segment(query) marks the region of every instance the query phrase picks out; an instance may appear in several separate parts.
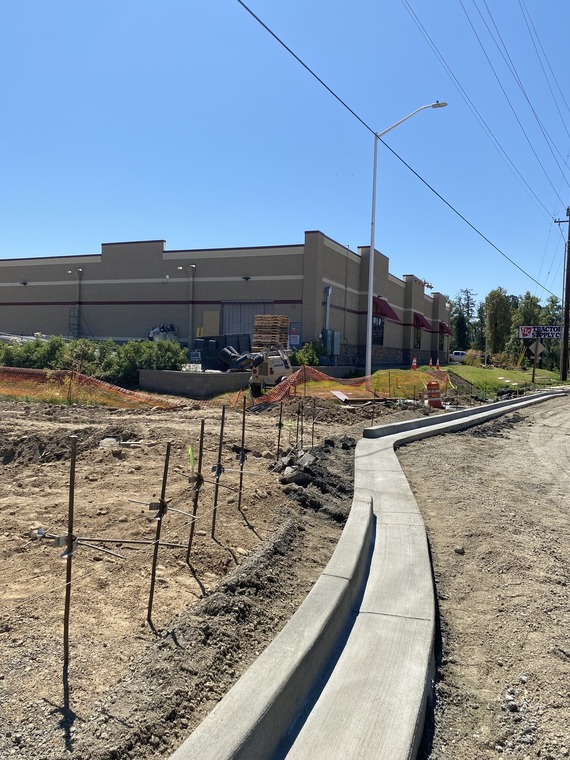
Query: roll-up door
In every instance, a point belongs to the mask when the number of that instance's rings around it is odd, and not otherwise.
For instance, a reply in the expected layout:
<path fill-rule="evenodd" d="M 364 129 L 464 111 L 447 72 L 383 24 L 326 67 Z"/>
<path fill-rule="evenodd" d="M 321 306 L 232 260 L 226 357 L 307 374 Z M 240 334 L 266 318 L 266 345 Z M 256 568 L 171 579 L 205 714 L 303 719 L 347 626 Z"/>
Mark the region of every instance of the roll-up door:
<path fill-rule="evenodd" d="M 253 334 L 255 316 L 261 314 L 274 314 L 274 308 L 273 302 L 224 302 L 222 305 L 222 335 L 248 333 Z"/>

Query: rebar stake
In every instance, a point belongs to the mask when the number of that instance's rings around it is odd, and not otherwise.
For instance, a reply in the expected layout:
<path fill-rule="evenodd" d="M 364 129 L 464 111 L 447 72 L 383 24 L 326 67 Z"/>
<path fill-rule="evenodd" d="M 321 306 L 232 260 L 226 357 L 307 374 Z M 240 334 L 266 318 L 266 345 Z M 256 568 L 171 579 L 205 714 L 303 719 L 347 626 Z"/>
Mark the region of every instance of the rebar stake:
<path fill-rule="evenodd" d="M 218 454 L 218 458 L 217 463 L 213 469 L 215 473 L 215 484 L 214 501 L 212 517 L 211 536 L 213 539 L 215 536 L 215 532 L 217 513 L 217 507 L 219 491 L 219 484 L 220 478 L 223 472 L 222 459 L 222 453 L 225 417 L 225 404 L 222 408 Z"/>
<path fill-rule="evenodd" d="M 74 542 L 73 530 L 74 512 L 75 470 L 76 464 L 77 436 L 71 436 L 71 450 L 70 473 L 69 491 L 68 522 L 66 553 L 63 555 L 66 559 L 66 581 L 63 635 L 64 661 L 64 669 L 67 669 L 69 660 L 69 627 L 70 609 L 71 591 L 72 561 Z"/>
<path fill-rule="evenodd" d="M 189 537 L 185 563 L 190 564 L 190 555 L 195 529 L 198 506 L 198 502 L 201 488 L 203 484 L 202 467 L 203 455 L 204 433 L 205 422 L 203 418 L 201 421 L 198 460 L 196 478 L 193 488 L 193 496 L 192 519 L 190 527 Z"/>
<path fill-rule="evenodd" d="M 238 456 L 239 460 L 239 467 L 240 471 L 239 478 L 238 501 L 238 509 L 241 513 L 242 492 L 244 473 L 244 467 L 247 456 L 245 450 L 245 424 L 246 400 L 244 396 L 243 402 L 242 419 L 241 442 L 240 452 Z"/>
<path fill-rule="evenodd" d="M 311 448 L 314 448 L 314 435 L 315 431 L 316 411 L 316 398 L 313 397 L 312 421 L 311 440 Z"/>
<path fill-rule="evenodd" d="M 278 426 L 277 452 L 276 458 L 276 462 L 278 462 L 280 457 L 281 447 L 280 449 L 281 443 L 281 437 L 283 425 L 282 421 L 283 411 L 283 400 L 280 403 L 280 408 Z"/>
<path fill-rule="evenodd" d="M 152 612 L 154 591 L 156 579 L 156 569 L 158 556 L 159 544 L 162 520 L 167 510 L 167 503 L 165 499 L 171 446 L 171 442 L 168 442 L 167 445 L 161 491 L 156 518 L 157 523 L 153 556 L 151 575 L 151 581 L 147 614 L 147 620 L 150 626 L 153 627 L 152 620 Z"/>

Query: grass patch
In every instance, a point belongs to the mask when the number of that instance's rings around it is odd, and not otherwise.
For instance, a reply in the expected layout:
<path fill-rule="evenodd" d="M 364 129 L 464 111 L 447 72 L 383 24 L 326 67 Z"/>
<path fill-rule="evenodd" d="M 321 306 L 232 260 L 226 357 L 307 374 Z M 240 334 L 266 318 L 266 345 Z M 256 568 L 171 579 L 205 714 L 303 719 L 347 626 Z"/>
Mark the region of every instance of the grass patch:
<path fill-rule="evenodd" d="M 491 367 L 472 366 L 461 364 L 448 368 L 452 383 L 454 374 L 474 387 L 491 395 L 495 394 L 500 391 L 508 390 L 509 386 L 516 390 L 520 390 L 538 387 L 547 387 L 560 382 L 558 373 L 537 369 L 535 375 L 535 384 L 532 386 L 532 370 L 510 370 Z"/>
<path fill-rule="evenodd" d="M 377 395 L 388 398 L 394 398 L 413 399 L 418 398 L 420 394 L 424 393 L 429 382 L 439 382 L 442 391 L 446 390 L 449 380 L 447 372 L 422 366 L 416 370 L 406 369 L 379 370 L 371 376 L 371 387 Z"/>
<path fill-rule="evenodd" d="M 432 370 L 428 367 L 420 367 L 417 371 L 393 369 L 376 371 L 371 377 L 368 386 L 364 377 L 347 380 L 333 378 L 325 381 L 309 381 L 298 386 L 296 395 L 301 396 L 305 393 L 309 396 L 328 396 L 333 391 L 340 391 L 353 396 L 359 394 L 363 396 L 370 396 L 372 391 L 377 396 L 383 398 L 416 399 L 425 392 L 428 382 L 438 381 L 443 391 L 448 383 L 448 377 L 446 372 Z"/>
<path fill-rule="evenodd" d="M 293 398 L 313 397 L 320 398 L 331 398 L 333 391 L 339 391 L 349 398 L 366 398 L 372 400 L 373 394 L 382 399 L 398 399 L 419 400 L 425 392 L 429 382 L 438 382 L 442 392 L 446 392 L 449 384 L 449 380 L 447 372 L 424 366 L 414 371 L 407 369 L 401 369 L 379 370 L 372 375 L 368 382 L 365 377 L 345 379 L 336 378 L 318 379 L 299 381 L 297 385 L 290 385 L 288 397 Z"/>

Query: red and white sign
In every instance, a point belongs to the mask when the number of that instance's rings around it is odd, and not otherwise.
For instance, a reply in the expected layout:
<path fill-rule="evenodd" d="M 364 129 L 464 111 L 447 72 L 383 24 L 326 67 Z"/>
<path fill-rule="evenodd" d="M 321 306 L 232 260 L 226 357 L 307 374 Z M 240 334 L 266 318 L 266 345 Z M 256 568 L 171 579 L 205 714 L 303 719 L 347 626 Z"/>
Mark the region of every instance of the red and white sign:
<path fill-rule="evenodd" d="M 560 325 L 552 325 L 530 326 L 526 326 L 519 326 L 518 331 L 518 337 L 521 339 L 531 339 L 535 338 L 542 339 L 552 339 L 561 340 L 562 328 Z"/>

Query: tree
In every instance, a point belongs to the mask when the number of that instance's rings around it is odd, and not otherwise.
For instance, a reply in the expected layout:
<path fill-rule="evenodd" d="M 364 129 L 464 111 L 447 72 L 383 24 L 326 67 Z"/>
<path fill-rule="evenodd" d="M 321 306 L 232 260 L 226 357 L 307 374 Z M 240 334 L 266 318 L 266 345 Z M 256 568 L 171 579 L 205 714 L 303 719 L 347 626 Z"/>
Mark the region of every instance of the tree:
<path fill-rule="evenodd" d="M 457 298 L 451 300 L 451 310 L 450 317 L 453 334 L 450 348 L 453 350 L 467 350 L 472 347 L 472 322 L 475 312 L 475 303 L 474 298 L 475 294 L 470 289 L 462 289 L 456 297 Z"/>
<path fill-rule="evenodd" d="M 459 297 L 461 301 L 463 313 L 464 313 L 467 323 L 470 324 L 474 321 L 477 308 L 475 298 L 477 294 L 470 289 L 462 289 L 460 292 Z"/>
<path fill-rule="evenodd" d="M 309 366 L 317 366 L 319 363 L 319 357 L 324 355 L 326 351 L 324 344 L 320 340 L 316 340 L 310 343 L 306 343 L 299 349 L 294 352 L 291 358 L 291 362 L 293 366 L 300 366 L 304 365 Z"/>
<path fill-rule="evenodd" d="M 560 300 L 555 295 L 550 295 L 544 307 L 542 307 L 540 325 L 560 325 L 562 321 L 562 305 Z"/>
<path fill-rule="evenodd" d="M 527 291 L 524 296 L 520 297 L 518 307 L 514 310 L 512 321 L 511 336 L 506 347 L 506 351 L 510 354 L 517 364 L 522 362 L 525 351 L 525 346 L 523 341 L 518 338 L 518 330 L 519 326 L 528 325 L 536 325 L 540 324 L 541 312 L 540 300 Z"/>
<path fill-rule="evenodd" d="M 66 369 L 71 369 L 86 375 L 96 375 L 98 367 L 98 357 L 97 344 L 93 341 L 84 338 L 80 338 L 66 343 L 63 356 L 59 357 L 59 366 Z"/>
<path fill-rule="evenodd" d="M 498 353 L 503 352 L 508 341 L 511 329 L 512 321 L 512 313 L 511 300 L 504 288 L 499 287 L 489 292 L 485 300 L 486 316 L 486 328 L 487 346 L 490 353 Z"/>
<path fill-rule="evenodd" d="M 480 351 L 486 351 L 486 307 L 485 302 L 481 302 L 476 309 L 477 317 L 472 326 L 473 335 L 472 336 L 472 347 Z"/>
<path fill-rule="evenodd" d="M 541 366 L 546 369 L 554 371 L 558 370 L 560 366 L 561 344 L 560 340 L 548 339 L 544 339 L 542 342 L 546 350 L 540 356 L 541 362 Z M 553 295 L 548 298 L 546 303 L 541 312 L 540 325 L 560 325 L 562 322 L 562 306 L 561 302 L 557 297 Z"/>

